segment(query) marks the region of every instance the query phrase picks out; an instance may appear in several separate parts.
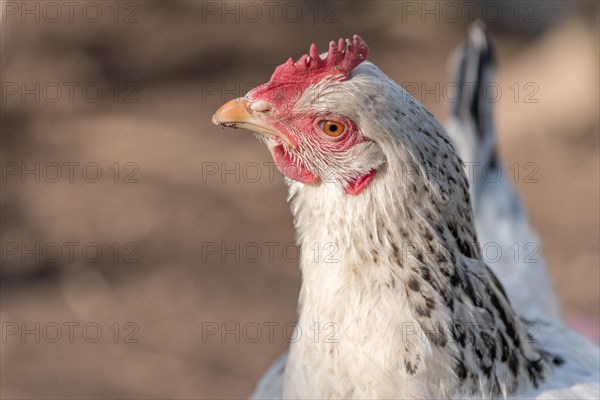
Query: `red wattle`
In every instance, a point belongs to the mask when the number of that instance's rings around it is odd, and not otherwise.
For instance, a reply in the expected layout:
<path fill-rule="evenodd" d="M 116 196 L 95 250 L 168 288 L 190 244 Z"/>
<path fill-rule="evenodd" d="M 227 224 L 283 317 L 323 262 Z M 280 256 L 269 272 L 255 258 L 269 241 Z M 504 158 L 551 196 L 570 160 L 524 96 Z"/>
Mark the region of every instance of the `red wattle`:
<path fill-rule="evenodd" d="M 346 192 L 351 195 L 358 195 L 363 189 L 367 187 L 371 180 L 376 176 L 377 170 L 373 169 L 367 174 L 360 177 L 353 181 L 351 181 L 346 189 Z"/>
<path fill-rule="evenodd" d="M 315 183 L 320 179 L 313 174 L 301 163 L 296 163 L 291 160 L 285 152 L 282 145 L 277 145 L 271 149 L 273 158 L 280 172 L 284 175 L 291 179 L 302 183 L 309 184 Z"/>

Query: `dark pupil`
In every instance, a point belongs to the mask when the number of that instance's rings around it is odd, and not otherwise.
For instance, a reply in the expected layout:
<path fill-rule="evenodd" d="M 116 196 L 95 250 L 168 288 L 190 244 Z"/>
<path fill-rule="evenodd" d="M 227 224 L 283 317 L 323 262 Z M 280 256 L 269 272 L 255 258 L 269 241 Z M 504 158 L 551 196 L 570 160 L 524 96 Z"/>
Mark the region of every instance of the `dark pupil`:
<path fill-rule="evenodd" d="M 332 132 L 336 132 L 338 128 L 337 126 L 332 124 L 332 125 L 329 126 L 329 130 Z"/>

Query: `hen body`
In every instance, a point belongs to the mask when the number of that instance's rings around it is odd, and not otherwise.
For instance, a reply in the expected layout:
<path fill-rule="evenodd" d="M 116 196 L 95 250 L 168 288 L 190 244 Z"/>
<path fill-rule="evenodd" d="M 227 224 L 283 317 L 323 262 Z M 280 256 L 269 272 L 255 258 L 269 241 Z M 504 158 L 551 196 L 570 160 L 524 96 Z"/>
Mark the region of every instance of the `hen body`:
<path fill-rule="evenodd" d="M 297 62 L 290 61 L 276 70 L 270 82 L 250 92 L 244 99 L 224 105 L 212 119 L 223 126 L 244 127 L 260 133 L 289 185 L 289 199 L 301 252 L 300 265 L 303 280 L 299 298 L 298 342 L 292 343 L 284 370 L 283 398 L 541 398 L 555 396 L 598 396 L 599 363 L 597 347 L 555 321 L 523 320 L 515 313 L 501 284 L 483 261 L 475 230 L 469 190 L 462 164 L 447 135 L 432 114 L 366 59 L 367 47 L 356 35 L 353 41 L 331 43 L 328 55 L 319 57 L 316 48 Z M 306 334 L 333 325 L 336 334 L 329 342 Z M 315 256 L 314 247 L 322 249 L 329 244 L 335 247 L 334 259 Z M 277 389 L 279 385 L 262 382 L 261 386 Z M 276 367 L 281 371 L 283 358 Z"/>

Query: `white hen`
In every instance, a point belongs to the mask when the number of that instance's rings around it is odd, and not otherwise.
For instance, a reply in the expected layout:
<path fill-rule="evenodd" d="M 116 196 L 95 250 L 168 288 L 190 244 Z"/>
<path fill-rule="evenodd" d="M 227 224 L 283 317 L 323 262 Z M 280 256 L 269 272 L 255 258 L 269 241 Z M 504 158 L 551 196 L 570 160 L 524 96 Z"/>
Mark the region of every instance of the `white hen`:
<path fill-rule="evenodd" d="M 525 320 L 516 315 L 499 281 L 483 261 L 474 226 L 468 184 L 459 158 L 442 127 L 423 106 L 370 62 L 366 62 L 368 47 L 358 35 L 351 40 L 330 43 L 327 55 L 321 57 L 313 44 L 309 54 L 294 63 L 291 59 L 276 69 L 270 81 L 220 108 L 212 118 L 217 125 L 253 130 L 267 145 L 280 171 L 285 175 L 301 253 L 300 263 L 303 279 L 299 302 L 299 331 L 307 333 L 332 324 L 338 329 L 334 340 L 324 341 L 304 333 L 291 347 L 285 367 L 282 389 L 284 398 L 506 398 L 599 397 L 600 362 L 598 348 L 557 321 Z M 314 248 L 334 244 L 337 262 L 315 255 Z"/>

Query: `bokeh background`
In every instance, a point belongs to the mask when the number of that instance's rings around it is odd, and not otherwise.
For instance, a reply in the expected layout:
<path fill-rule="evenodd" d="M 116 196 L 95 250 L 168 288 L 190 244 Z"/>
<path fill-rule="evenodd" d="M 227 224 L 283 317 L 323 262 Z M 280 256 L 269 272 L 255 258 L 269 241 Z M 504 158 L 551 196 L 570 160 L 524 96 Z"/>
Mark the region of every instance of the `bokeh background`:
<path fill-rule="evenodd" d="M 539 236 L 567 320 L 598 342 L 599 294 L 599 20 L 597 2 L 546 1 L 510 2 L 263 2 L 137 1 L 23 2 L 3 1 L 1 12 L 1 245 L 1 293 L 0 394 L 3 399 L 97 398 L 240 398 L 248 395 L 267 366 L 288 346 L 300 281 L 291 218 L 286 201 L 286 188 L 263 146 L 246 132 L 217 129 L 209 120 L 218 106 L 267 80 L 276 65 L 306 52 L 311 41 L 324 51 L 329 40 L 358 33 L 370 43 L 370 59 L 395 80 L 418 88 L 413 94 L 444 122 L 449 109 L 447 59 L 476 17 L 482 19 L 495 37 L 499 58 L 498 85 L 502 91 L 495 104 L 501 159 L 509 166 L 535 162 L 537 183 L 515 180 Z"/>

